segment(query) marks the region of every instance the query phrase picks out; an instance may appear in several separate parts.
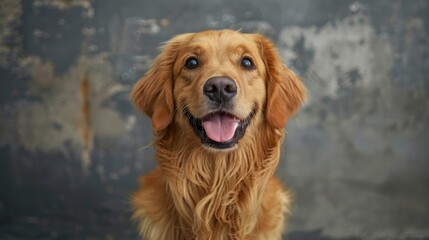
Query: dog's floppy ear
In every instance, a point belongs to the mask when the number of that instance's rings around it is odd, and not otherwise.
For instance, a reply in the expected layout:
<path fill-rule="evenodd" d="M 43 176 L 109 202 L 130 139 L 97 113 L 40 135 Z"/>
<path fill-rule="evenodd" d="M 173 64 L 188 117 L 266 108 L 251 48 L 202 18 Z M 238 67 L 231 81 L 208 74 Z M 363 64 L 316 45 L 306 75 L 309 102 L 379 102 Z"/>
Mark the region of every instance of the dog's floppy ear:
<path fill-rule="evenodd" d="M 289 117 L 291 117 L 306 99 L 306 91 L 299 77 L 291 70 L 287 66 L 283 64 L 282 60 L 272 42 L 263 36 L 256 34 L 254 36 L 256 41 L 259 46 L 262 57 L 265 63 L 267 74 L 267 99 L 265 109 L 265 116 L 269 124 L 275 128 L 284 128 Z"/>
<path fill-rule="evenodd" d="M 161 53 L 157 56 L 148 72 L 134 85 L 131 94 L 131 98 L 136 106 L 151 118 L 153 128 L 156 132 L 165 129 L 172 121 L 174 113 L 173 84 L 173 66 L 177 56 L 177 49 L 188 38 L 190 34 L 183 34 L 175 37 L 166 43 L 163 47 Z"/>

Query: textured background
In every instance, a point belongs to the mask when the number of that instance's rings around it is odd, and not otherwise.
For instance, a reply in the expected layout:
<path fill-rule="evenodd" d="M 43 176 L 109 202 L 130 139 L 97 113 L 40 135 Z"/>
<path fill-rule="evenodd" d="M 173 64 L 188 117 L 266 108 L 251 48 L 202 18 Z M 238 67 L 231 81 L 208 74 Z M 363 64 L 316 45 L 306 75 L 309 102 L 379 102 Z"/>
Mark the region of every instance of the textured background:
<path fill-rule="evenodd" d="M 136 239 L 135 226 L 129 222 L 130 214 L 127 198 L 136 187 L 138 176 L 154 167 L 150 125 L 147 118 L 133 109 L 128 100 L 129 88 L 148 68 L 160 43 L 179 33 L 209 29 L 229 28 L 264 33 L 275 41 L 286 63 L 302 76 L 311 96 L 308 103 L 296 117 L 289 122 L 282 160 L 278 174 L 294 192 L 296 200 L 287 235 L 289 240 L 318 239 L 429 239 L 429 1 L 381 0 L 377 1 L 243 0 L 177 1 L 121 0 L 0 0 L 0 239 Z"/>

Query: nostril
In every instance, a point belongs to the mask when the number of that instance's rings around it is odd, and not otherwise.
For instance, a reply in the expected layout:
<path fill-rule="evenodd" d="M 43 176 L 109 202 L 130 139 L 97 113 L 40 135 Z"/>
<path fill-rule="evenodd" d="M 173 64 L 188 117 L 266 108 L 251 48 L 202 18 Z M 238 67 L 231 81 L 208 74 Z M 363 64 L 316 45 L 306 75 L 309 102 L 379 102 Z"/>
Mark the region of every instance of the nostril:
<path fill-rule="evenodd" d="M 217 92 L 217 87 L 213 84 L 206 84 L 204 87 L 204 92 L 211 93 Z"/>
<path fill-rule="evenodd" d="M 226 93 L 235 93 L 237 92 L 237 88 L 235 84 L 227 84 L 224 89 Z"/>

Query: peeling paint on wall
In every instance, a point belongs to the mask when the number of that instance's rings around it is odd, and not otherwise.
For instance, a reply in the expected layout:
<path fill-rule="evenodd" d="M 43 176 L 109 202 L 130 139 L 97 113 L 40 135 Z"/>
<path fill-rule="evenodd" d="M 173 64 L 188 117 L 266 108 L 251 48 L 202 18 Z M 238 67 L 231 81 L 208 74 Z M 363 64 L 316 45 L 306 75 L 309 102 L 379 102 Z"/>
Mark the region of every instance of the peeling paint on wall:
<path fill-rule="evenodd" d="M 311 91 L 309 95 L 311 101 L 318 101 L 327 96 L 335 98 L 340 90 L 340 84 L 351 86 L 353 84 L 357 87 L 364 87 L 370 85 L 371 81 L 375 81 L 373 74 L 372 67 L 368 62 L 371 61 L 375 54 L 372 48 L 372 41 L 374 37 L 374 30 L 371 25 L 369 17 L 360 15 L 353 15 L 341 20 L 331 22 L 319 29 L 315 27 L 306 28 L 302 28 L 295 26 L 284 28 L 280 34 L 280 45 L 283 45 L 282 54 L 286 62 L 290 62 L 300 57 L 295 54 L 294 48 L 301 40 L 304 51 L 311 51 L 313 56 L 307 69 L 301 69 L 306 71 L 305 79 Z M 350 76 L 351 73 L 357 70 L 358 77 L 354 78 Z M 335 80 L 343 78 L 344 82 L 340 83 Z"/>
<path fill-rule="evenodd" d="M 34 100 L 21 101 L 4 105 L 0 113 L 8 115 L 0 119 L 0 130 L 3 134 L 0 138 L 0 145 L 6 145 L 16 147 L 20 146 L 29 151 L 58 152 L 66 153 L 70 151 L 82 151 L 82 163 L 85 168 L 89 167 L 89 152 L 85 153 L 85 149 L 90 149 L 91 141 L 89 135 L 93 135 L 101 137 L 112 137 L 121 135 L 125 133 L 128 119 L 113 109 L 105 106 L 105 101 L 119 92 L 129 92 L 129 87 L 115 82 L 113 78 L 112 67 L 108 61 L 108 55 L 101 54 L 90 58 L 81 56 L 76 65 L 71 67 L 65 75 L 59 76 L 55 75 L 52 64 L 34 56 L 22 59 L 20 63 L 23 69 L 33 79 L 26 94 L 28 98 Z M 87 78 L 89 111 L 91 115 L 91 121 L 83 119 L 81 113 L 82 99 L 80 89 L 81 79 Z M 89 131 L 88 136 L 79 134 L 82 131 Z"/>
<path fill-rule="evenodd" d="M 429 101 L 426 93 L 422 89 L 416 88 L 407 90 L 398 88 L 392 77 L 395 61 L 395 53 L 389 39 L 382 36 L 377 36 L 368 17 L 359 14 L 329 23 L 319 29 L 314 27 L 304 28 L 293 26 L 284 28 L 280 35 L 281 51 L 288 63 L 292 63 L 303 73 L 303 77 L 309 90 L 310 100 L 307 106 L 288 127 L 289 131 L 288 166 L 283 169 L 293 189 L 298 189 L 295 216 L 295 222 L 291 222 L 291 230 L 302 231 L 307 230 L 320 231 L 326 236 L 338 239 L 361 235 L 365 239 L 391 239 L 401 237 L 418 237 L 429 236 L 429 231 L 424 223 L 429 221 L 429 210 L 424 207 L 426 201 L 423 196 L 429 193 L 426 189 L 418 187 L 420 182 L 429 180 L 424 171 L 412 165 L 428 166 L 423 142 L 428 142 L 428 137 L 422 132 L 428 132 L 429 112 Z M 405 39 L 416 39 L 415 35 L 421 35 L 421 25 L 418 20 L 412 20 L 414 24 Z M 306 66 L 299 64 L 303 55 L 307 54 Z M 405 227 L 404 222 L 412 222 L 411 227 L 396 228 L 397 224 Z M 411 196 L 413 200 L 414 209 L 407 208 Z M 399 177 L 407 171 L 408 178 Z M 309 146 L 313 150 L 305 151 Z M 412 113 L 407 108 L 413 108 Z"/>

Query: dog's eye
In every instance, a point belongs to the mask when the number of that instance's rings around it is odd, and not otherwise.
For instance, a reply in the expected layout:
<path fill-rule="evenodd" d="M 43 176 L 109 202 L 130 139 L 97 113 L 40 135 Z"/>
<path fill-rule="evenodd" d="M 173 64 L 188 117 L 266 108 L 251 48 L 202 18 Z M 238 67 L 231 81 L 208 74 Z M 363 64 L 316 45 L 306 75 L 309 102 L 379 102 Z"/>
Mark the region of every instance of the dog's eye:
<path fill-rule="evenodd" d="M 199 62 L 198 61 L 195 57 L 192 57 L 190 58 L 186 61 L 185 66 L 188 69 L 194 69 L 198 67 L 199 66 Z"/>
<path fill-rule="evenodd" d="M 246 57 L 244 57 L 241 61 L 241 66 L 246 69 L 248 70 L 252 70 L 255 69 L 255 66 L 250 58 Z"/>

